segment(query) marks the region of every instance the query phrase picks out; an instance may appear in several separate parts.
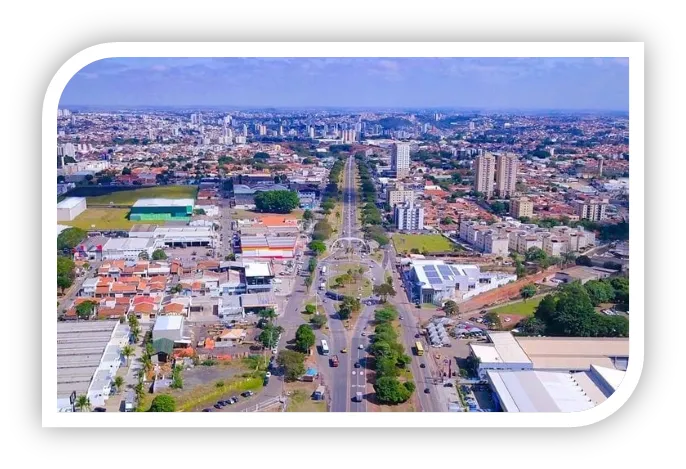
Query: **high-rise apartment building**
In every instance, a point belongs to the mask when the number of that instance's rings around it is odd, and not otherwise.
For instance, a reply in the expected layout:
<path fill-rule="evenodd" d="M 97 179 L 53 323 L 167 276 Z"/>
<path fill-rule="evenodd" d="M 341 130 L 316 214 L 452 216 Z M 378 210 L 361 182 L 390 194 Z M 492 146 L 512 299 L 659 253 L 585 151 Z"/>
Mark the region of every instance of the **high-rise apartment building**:
<path fill-rule="evenodd" d="M 510 216 L 517 218 L 525 217 L 532 218 L 533 216 L 533 209 L 534 205 L 533 202 L 526 197 L 517 198 L 511 199 L 510 204 Z"/>
<path fill-rule="evenodd" d="M 602 221 L 606 216 L 606 208 L 609 203 L 608 199 L 590 199 L 586 200 L 577 200 L 574 204 L 579 218 L 592 221 Z"/>
<path fill-rule="evenodd" d="M 414 201 L 414 190 L 405 190 L 403 185 L 399 184 L 393 189 L 388 189 L 387 194 L 387 201 L 390 207 L 392 208 L 399 204 L 402 204 Z"/>
<path fill-rule="evenodd" d="M 515 193 L 516 179 L 518 164 L 517 155 L 510 153 L 499 155 L 497 159 L 496 178 L 496 192 L 499 197 L 504 197 L 511 196 Z"/>
<path fill-rule="evenodd" d="M 314 126 L 308 126 L 308 136 L 310 139 L 314 139 L 315 137 L 315 131 Z"/>
<path fill-rule="evenodd" d="M 353 143 L 356 141 L 356 132 L 353 130 L 343 130 L 341 134 L 341 136 L 342 142 L 346 144 Z"/>
<path fill-rule="evenodd" d="M 395 173 L 396 177 L 401 178 L 406 176 L 409 174 L 410 162 L 410 146 L 406 143 L 394 143 L 391 150 L 391 170 Z"/>
<path fill-rule="evenodd" d="M 394 210 L 394 218 L 397 230 L 416 231 L 424 230 L 424 208 L 420 206 L 415 206 L 412 201 L 401 205 L 397 205 Z"/>
<path fill-rule="evenodd" d="M 495 176 L 495 169 L 496 159 L 492 154 L 487 153 L 477 156 L 475 159 L 475 169 L 474 190 L 483 194 L 487 198 L 491 198 L 493 194 L 493 184 Z"/>

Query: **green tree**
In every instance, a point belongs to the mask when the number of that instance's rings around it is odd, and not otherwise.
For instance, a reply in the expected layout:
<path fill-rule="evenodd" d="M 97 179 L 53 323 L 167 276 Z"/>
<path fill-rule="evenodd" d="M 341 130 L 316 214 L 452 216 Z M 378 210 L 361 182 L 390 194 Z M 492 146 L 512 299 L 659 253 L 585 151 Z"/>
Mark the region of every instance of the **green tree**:
<path fill-rule="evenodd" d="M 257 212 L 279 213 L 284 214 L 292 212 L 299 204 L 299 199 L 297 194 L 295 191 L 283 190 L 276 190 L 272 191 L 263 191 L 256 194 L 254 198 Z"/>
<path fill-rule="evenodd" d="M 174 366 L 173 370 L 172 371 L 172 380 L 170 386 L 170 388 L 175 389 L 182 389 L 183 387 L 182 368 L 181 366 Z"/>
<path fill-rule="evenodd" d="M 517 260 L 515 264 L 515 272 L 519 280 L 520 279 L 526 277 L 527 273 L 527 271 L 525 267 L 521 261 Z"/>
<path fill-rule="evenodd" d="M 58 275 L 57 278 L 57 287 L 63 292 L 73 284 L 73 282 L 68 276 Z"/>
<path fill-rule="evenodd" d="M 78 319 L 87 319 L 91 317 L 96 309 L 98 303 L 94 301 L 85 301 L 78 304 L 75 308 Z"/>
<path fill-rule="evenodd" d="M 522 319 L 517 325 L 517 328 L 520 334 L 530 336 L 534 336 L 545 335 L 545 324 L 541 320 L 534 316 L 533 316 Z"/>
<path fill-rule="evenodd" d="M 75 277 L 75 265 L 72 259 L 62 256 L 57 256 L 57 286 L 63 291 L 71 286 Z"/>
<path fill-rule="evenodd" d="M 550 320 L 551 321 L 556 309 L 556 297 L 551 294 L 547 294 L 542 300 L 537 307 L 535 313 L 535 317 L 540 320 L 543 324 L 547 324 Z"/>
<path fill-rule="evenodd" d="M 315 314 L 317 310 L 315 305 L 313 304 L 309 304 L 305 305 L 305 310 L 306 314 Z"/>
<path fill-rule="evenodd" d="M 305 353 L 309 353 L 310 349 L 315 343 L 315 335 L 311 327 L 307 324 L 303 324 L 298 327 L 295 336 L 295 346 L 298 351 Z"/>
<path fill-rule="evenodd" d="M 531 283 L 524 286 L 520 289 L 520 294 L 525 301 L 529 298 L 533 297 L 536 293 L 537 291 L 536 286 L 532 283 Z"/>
<path fill-rule="evenodd" d="M 322 241 L 316 240 L 314 240 L 309 243 L 309 248 L 314 252 L 317 257 L 325 252 L 326 252 L 326 246 Z"/>
<path fill-rule="evenodd" d="M 529 262 L 541 262 L 547 259 L 547 254 L 541 249 L 537 247 L 532 247 L 527 250 L 525 257 L 525 260 Z"/>
<path fill-rule="evenodd" d="M 135 351 L 134 348 L 130 345 L 125 345 L 121 350 L 121 354 L 125 359 L 125 361 L 128 367 L 129 359 L 130 357 L 134 355 Z"/>
<path fill-rule="evenodd" d="M 493 325 L 494 330 L 501 330 L 502 328 L 502 323 L 500 318 L 498 314 L 492 311 L 484 315 L 484 319 Z"/>
<path fill-rule="evenodd" d="M 270 321 L 276 318 L 277 317 L 277 313 L 276 312 L 273 308 L 268 308 L 261 310 L 258 314 L 260 317 Z"/>
<path fill-rule="evenodd" d="M 113 384 L 117 391 L 117 393 L 119 393 L 124 389 L 125 381 L 123 377 L 121 376 L 116 376 L 113 380 L 112 384 Z"/>
<path fill-rule="evenodd" d="M 613 287 L 615 298 L 618 308 L 625 311 L 629 311 L 629 279 L 626 277 L 614 277 L 610 282 L 611 286 Z"/>
<path fill-rule="evenodd" d="M 276 347 L 277 342 L 279 335 L 283 332 L 283 328 L 280 326 L 276 326 L 272 324 L 267 324 L 259 335 L 257 340 L 262 343 L 264 347 L 271 349 Z"/>
<path fill-rule="evenodd" d="M 152 254 L 152 260 L 162 260 L 167 259 L 167 255 L 163 249 L 156 249 Z"/>
<path fill-rule="evenodd" d="M 584 286 L 584 287 L 590 298 L 593 305 L 596 306 L 602 303 L 608 303 L 614 300 L 615 292 L 611 284 L 608 282 L 596 280 L 589 280 Z"/>
<path fill-rule="evenodd" d="M 62 251 L 66 249 L 72 250 L 80 243 L 81 243 L 87 234 L 84 230 L 75 227 L 71 227 L 64 230 L 58 235 L 57 240 L 57 250 Z"/>
<path fill-rule="evenodd" d="M 308 209 L 306 209 L 303 213 L 303 219 L 306 220 L 310 220 L 314 219 L 314 215 L 312 211 Z"/>
<path fill-rule="evenodd" d="M 124 167 L 122 171 L 122 175 L 130 175 L 132 171 L 131 172 L 131 168 L 127 167 Z"/>
<path fill-rule="evenodd" d="M 578 256 L 575 260 L 576 265 L 586 266 L 592 266 L 592 263 L 591 258 L 585 255 L 580 255 L 582 256 Z"/>
<path fill-rule="evenodd" d="M 452 316 L 458 314 L 459 314 L 459 308 L 458 304 L 454 301 L 453 300 L 449 300 L 444 303 L 444 304 L 442 308 L 444 312 L 445 312 L 447 316 Z"/>
<path fill-rule="evenodd" d="M 450 217 L 445 217 L 441 220 L 441 224 L 446 225 L 450 225 L 455 223 L 453 219 Z"/>
<path fill-rule="evenodd" d="M 551 335 L 566 336 L 575 336 L 584 337 L 593 336 L 595 331 L 596 321 L 598 317 L 590 298 L 584 287 L 578 282 L 572 282 L 561 287 L 557 294 L 557 298 L 555 310 L 550 320 L 546 324 L 546 329 Z"/>
<path fill-rule="evenodd" d="M 91 403 L 89 398 L 85 395 L 79 395 L 76 399 L 74 404 L 75 408 L 82 412 L 87 412 L 91 410 Z"/>
<path fill-rule="evenodd" d="M 341 304 L 338 311 L 338 315 L 339 319 L 344 320 L 351 318 L 352 312 L 351 308 L 347 305 L 345 305 Z"/>
<path fill-rule="evenodd" d="M 277 362 L 284 370 L 284 379 L 287 381 L 294 381 L 300 378 L 305 372 L 305 364 L 304 366 L 305 355 L 301 353 L 289 350 L 282 350 L 278 356 Z"/>
<path fill-rule="evenodd" d="M 236 259 L 236 257 L 234 253 L 229 253 L 231 254 L 226 255 L 224 259 L 226 261 L 235 261 Z"/>
<path fill-rule="evenodd" d="M 387 283 L 376 285 L 373 288 L 373 293 L 378 296 L 382 297 L 383 301 L 386 302 L 388 296 L 394 297 L 397 293 L 391 284 Z"/>
<path fill-rule="evenodd" d="M 396 309 L 389 305 L 383 308 L 375 310 L 375 322 L 390 322 L 396 320 L 398 317 L 398 313 Z"/>
<path fill-rule="evenodd" d="M 314 326 L 318 328 L 319 328 L 323 327 L 326 323 L 327 321 L 325 316 L 321 314 L 319 315 L 313 315 L 310 320 L 310 323 Z"/>
<path fill-rule="evenodd" d="M 150 407 L 149 412 L 175 412 L 176 408 L 176 401 L 172 396 L 164 394 L 160 394 L 154 398 Z"/>
<path fill-rule="evenodd" d="M 407 401 L 411 396 L 410 388 L 403 385 L 399 382 L 397 378 L 390 376 L 383 376 L 378 379 L 374 385 L 376 396 L 380 403 L 395 405 Z"/>

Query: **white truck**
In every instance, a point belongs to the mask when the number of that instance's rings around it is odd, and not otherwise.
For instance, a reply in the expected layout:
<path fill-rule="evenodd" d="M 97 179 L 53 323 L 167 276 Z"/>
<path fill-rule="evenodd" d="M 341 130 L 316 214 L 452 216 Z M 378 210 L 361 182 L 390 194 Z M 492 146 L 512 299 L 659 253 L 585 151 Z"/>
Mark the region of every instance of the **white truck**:
<path fill-rule="evenodd" d="M 322 266 L 321 270 L 321 274 L 326 274 L 326 270 L 327 270 L 326 266 Z"/>
<path fill-rule="evenodd" d="M 318 289 L 323 291 L 326 287 L 326 282 L 321 282 L 319 287 L 320 288 Z"/>

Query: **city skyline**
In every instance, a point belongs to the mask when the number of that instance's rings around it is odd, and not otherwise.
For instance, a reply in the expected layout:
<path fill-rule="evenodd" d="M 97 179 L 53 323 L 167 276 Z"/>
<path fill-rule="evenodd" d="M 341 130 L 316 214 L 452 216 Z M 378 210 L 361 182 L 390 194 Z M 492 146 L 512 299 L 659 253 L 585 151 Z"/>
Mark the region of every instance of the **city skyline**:
<path fill-rule="evenodd" d="M 353 108 L 467 108 L 490 110 L 628 111 L 628 59 L 618 58 L 114 58 L 97 61 L 85 67 L 70 80 L 61 97 L 60 106 L 109 107 L 192 107 Z"/>

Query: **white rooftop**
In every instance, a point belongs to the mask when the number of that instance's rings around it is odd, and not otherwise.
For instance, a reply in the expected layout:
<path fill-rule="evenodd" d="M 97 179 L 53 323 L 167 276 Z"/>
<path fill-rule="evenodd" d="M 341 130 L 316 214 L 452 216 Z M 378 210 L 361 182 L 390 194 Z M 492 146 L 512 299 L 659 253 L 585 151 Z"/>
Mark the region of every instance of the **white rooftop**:
<path fill-rule="evenodd" d="M 194 206 L 194 200 L 189 198 L 183 199 L 152 198 L 143 198 L 137 200 L 132 207 L 179 207 Z"/>
<path fill-rule="evenodd" d="M 152 246 L 156 242 L 152 239 L 146 238 L 110 238 L 103 247 L 103 251 L 118 250 L 124 251 L 129 250 L 144 250 Z"/>
<path fill-rule="evenodd" d="M 245 271 L 245 277 L 268 277 L 273 275 L 269 263 L 244 263 Z"/>
<path fill-rule="evenodd" d="M 70 209 L 85 201 L 85 198 L 81 197 L 69 197 L 64 199 L 64 200 L 57 204 L 57 208 L 60 209 Z"/>
<path fill-rule="evenodd" d="M 478 344 L 470 343 L 470 347 L 473 351 L 474 355 L 480 359 L 481 363 L 502 363 L 503 361 L 497 351 L 495 347 L 487 345 Z"/>
<path fill-rule="evenodd" d="M 497 353 L 505 363 L 531 363 L 531 360 L 510 332 L 496 332 L 492 331 L 488 333 L 489 340 L 493 343 Z"/>
<path fill-rule="evenodd" d="M 170 315 L 168 316 L 159 316 L 156 321 L 153 329 L 154 331 L 171 330 L 181 330 L 183 323 L 183 316 Z"/>

